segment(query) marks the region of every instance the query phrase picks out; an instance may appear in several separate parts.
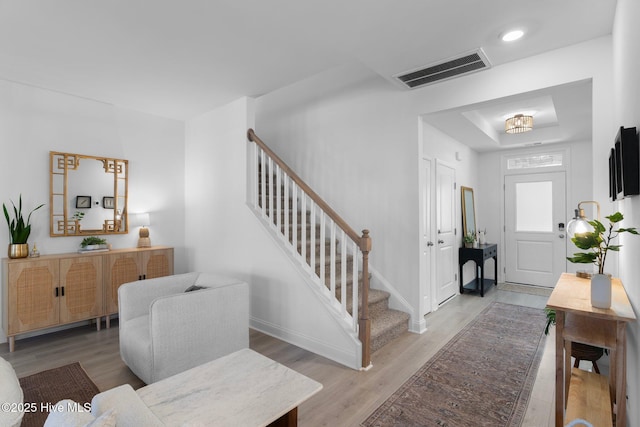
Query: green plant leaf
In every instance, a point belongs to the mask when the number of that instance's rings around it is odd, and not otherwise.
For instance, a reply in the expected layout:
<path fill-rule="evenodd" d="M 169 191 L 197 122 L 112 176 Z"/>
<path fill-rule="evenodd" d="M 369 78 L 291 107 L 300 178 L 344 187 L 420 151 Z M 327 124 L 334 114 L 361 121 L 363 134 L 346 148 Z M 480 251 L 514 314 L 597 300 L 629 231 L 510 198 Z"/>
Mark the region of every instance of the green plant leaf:
<path fill-rule="evenodd" d="M 594 232 L 588 232 L 579 235 L 575 235 L 571 240 L 578 248 L 583 249 L 599 248 L 602 241 L 600 235 Z"/>
<path fill-rule="evenodd" d="M 631 227 L 633 228 L 621 228 L 617 231 L 620 233 L 624 232 L 628 232 L 631 234 L 637 235 L 639 234 L 636 228 Z"/>
<path fill-rule="evenodd" d="M 588 253 L 574 253 L 574 257 L 567 257 L 567 260 L 573 263 L 593 263 L 595 262 L 597 258 L 597 254 L 594 252 L 590 252 Z"/>
<path fill-rule="evenodd" d="M 613 214 L 605 217 L 612 223 L 617 223 L 623 220 L 624 219 L 623 215 L 619 212 L 617 212 Z"/>
<path fill-rule="evenodd" d="M 609 245 L 607 249 L 613 251 L 619 251 L 619 249 L 623 246 L 621 245 Z"/>
<path fill-rule="evenodd" d="M 596 219 L 593 220 L 588 223 L 594 227 L 594 231 L 592 233 L 596 234 L 600 235 L 598 234 L 604 233 L 606 229 L 602 223 Z"/>

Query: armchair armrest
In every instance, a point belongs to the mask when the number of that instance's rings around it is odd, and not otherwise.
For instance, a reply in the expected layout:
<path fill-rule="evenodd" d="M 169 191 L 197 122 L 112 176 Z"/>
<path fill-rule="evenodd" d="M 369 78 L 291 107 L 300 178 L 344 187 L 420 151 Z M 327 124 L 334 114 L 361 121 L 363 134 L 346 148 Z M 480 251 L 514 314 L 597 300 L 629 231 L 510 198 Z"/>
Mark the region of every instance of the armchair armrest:
<path fill-rule="evenodd" d="M 150 314 L 151 348 L 154 382 L 193 367 L 249 346 L 249 296 L 248 283 L 238 282 L 228 285 L 158 298 L 152 303 Z"/>
<path fill-rule="evenodd" d="M 195 272 L 189 273 L 162 277 L 140 281 L 126 283 L 119 287 L 118 291 L 119 311 L 120 322 L 121 326 L 127 321 L 133 318 L 149 314 L 149 308 L 151 304 L 156 298 L 167 295 L 183 292 L 186 288 L 195 283 L 200 273 Z"/>
<path fill-rule="evenodd" d="M 111 409 L 115 409 L 117 420 L 116 424 L 119 426 L 127 426 L 132 427 L 136 426 L 155 427 L 165 426 L 146 405 L 129 384 L 125 384 L 103 392 L 93 397 L 91 404 L 91 411 L 94 416 L 98 417 L 104 413 Z"/>

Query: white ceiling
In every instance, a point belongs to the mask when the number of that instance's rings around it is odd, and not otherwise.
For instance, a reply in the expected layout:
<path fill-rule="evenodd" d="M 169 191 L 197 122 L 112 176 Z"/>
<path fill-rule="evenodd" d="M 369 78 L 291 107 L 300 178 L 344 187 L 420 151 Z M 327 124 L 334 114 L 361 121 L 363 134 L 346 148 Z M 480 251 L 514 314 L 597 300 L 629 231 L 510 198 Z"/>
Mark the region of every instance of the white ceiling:
<path fill-rule="evenodd" d="M 446 134 L 479 152 L 560 142 L 590 142 L 592 133 L 592 85 L 590 80 L 520 94 L 509 97 L 430 114 L 424 117 L 425 121 Z M 533 130 L 522 134 L 505 134 L 505 119 L 519 113 L 533 116 Z"/>
<path fill-rule="evenodd" d="M 243 96 L 258 96 L 346 63 L 359 62 L 387 79 L 398 73 L 437 62 L 482 46 L 493 66 L 612 33 L 615 0 L 226 0 L 0 0 L 0 78 L 45 88 L 168 117 L 186 120 Z M 492 121 L 492 114 L 519 108 L 515 98 L 516 105 L 480 106 L 463 114 L 466 120 Z M 501 33 L 516 26 L 527 32 L 522 40 L 508 45 L 498 38 Z M 557 99 L 544 94 L 535 94 L 544 104 L 555 104 L 557 115 L 563 128 Z M 536 121 L 542 126 L 559 125 L 550 118 L 539 116 Z"/>

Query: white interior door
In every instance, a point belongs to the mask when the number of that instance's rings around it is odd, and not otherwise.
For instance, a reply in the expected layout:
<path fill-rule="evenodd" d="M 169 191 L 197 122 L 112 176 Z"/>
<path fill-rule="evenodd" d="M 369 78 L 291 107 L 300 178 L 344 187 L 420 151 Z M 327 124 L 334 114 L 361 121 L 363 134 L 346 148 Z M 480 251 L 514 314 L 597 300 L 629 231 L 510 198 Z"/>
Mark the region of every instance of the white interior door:
<path fill-rule="evenodd" d="M 432 164 L 430 159 L 422 159 L 422 177 L 423 175 L 421 202 L 422 200 L 422 229 L 423 233 L 421 241 L 421 268 L 424 269 L 421 276 L 420 293 L 421 297 L 420 308 L 421 316 L 431 312 L 431 283 L 433 283 L 432 274 L 432 263 L 434 243 L 433 241 L 432 210 L 432 197 L 433 193 L 432 188 Z"/>
<path fill-rule="evenodd" d="M 437 230 L 435 246 L 436 250 L 436 300 L 439 305 L 457 293 L 455 256 L 455 225 L 455 170 L 438 160 L 436 166 L 436 222 Z"/>
<path fill-rule="evenodd" d="M 505 175 L 505 225 L 506 281 L 511 282 L 549 287 L 553 287 L 561 274 L 566 268 L 566 240 L 565 236 L 566 204 L 565 171 L 548 173 L 513 175 Z"/>

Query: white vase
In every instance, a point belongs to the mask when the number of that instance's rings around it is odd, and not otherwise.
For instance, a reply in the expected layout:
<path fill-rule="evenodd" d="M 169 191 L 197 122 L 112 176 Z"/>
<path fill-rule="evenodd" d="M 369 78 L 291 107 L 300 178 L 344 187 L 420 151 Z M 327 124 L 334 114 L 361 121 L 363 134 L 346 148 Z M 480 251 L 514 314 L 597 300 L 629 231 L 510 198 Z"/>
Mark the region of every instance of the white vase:
<path fill-rule="evenodd" d="M 591 304 L 593 307 L 607 309 L 611 307 L 611 278 L 609 275 L 601 274 L 593 274 L 591 278 Z"/>

